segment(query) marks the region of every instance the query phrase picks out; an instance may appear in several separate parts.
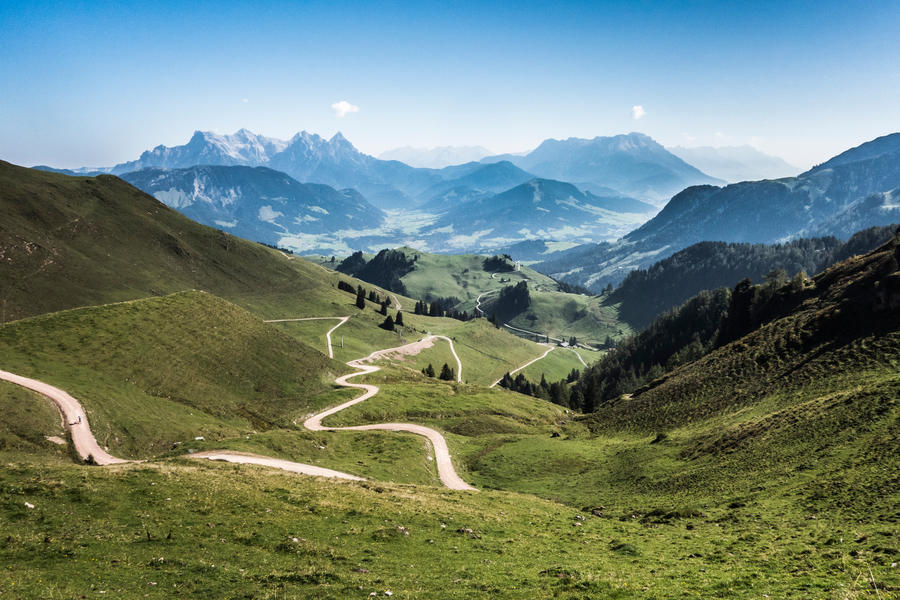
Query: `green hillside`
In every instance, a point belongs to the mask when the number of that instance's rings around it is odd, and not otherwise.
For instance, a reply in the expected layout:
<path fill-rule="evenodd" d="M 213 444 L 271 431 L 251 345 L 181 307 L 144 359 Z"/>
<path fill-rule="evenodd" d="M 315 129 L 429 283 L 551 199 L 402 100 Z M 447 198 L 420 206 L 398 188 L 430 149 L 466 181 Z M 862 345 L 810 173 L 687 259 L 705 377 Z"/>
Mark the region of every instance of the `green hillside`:
<path fill-rule="evenodd" d="M 405 294 L 411 297 L 428 301 L 435 299 L 455 298 L 459 303 L 444 308 L 454 308 L 459 311 L 473 312 L 476 298 L 480 295 L 520 281 L 529 281 L 530 285 L 555 290 L 558 286 L 552 279 L 527 267 L 516 270 L 515 263 L 507 259 L 486 262 L 487 256 L 468 254 L 453 255 L 429 253 L 406 247 L 383 251 L 374 257 L 358 253 L 337 267 L 343 272 L 359 276 L 364 280 L 386 285 L 396 276 Z"/>
<path fill-rule="evenodd" d="M 553 291 L 542 291 L 529 291 L 531 302 L 529 307 L 508 321 L 511 326 L 530 331 L 536 331 L 556 339 L 567 340 L 574 336 L 579 342 L 596 347 L 605 345 L 607 338 L 618 340 L 630 334 L 633 330 L 617 316 L 619 305 L 610 303 L 605 296 L 591 296 Z M 491 311 L 494 307 L 491 296 L 486 304 L 485 311 Z"/>
<path fill-rule="evenodd" d="M 103 175 L 96 177 L 75 177 L 19 167 L 0 161 L 0 290 L 0 322 L 76 307 L 162 295 L 190 289 L 202 289 L 270 318 L 346 313 L 353 300 L 335 288 L 339 277 L 333 271 L 194 222 L 116 177 Z"/>
<path fill-rule="evenodd" d="M 619 306 L 604 296 L 591 296 L 568 292 L 556 281 L 525 266 L 518 266 L 507 257 L 497 256 L 432 254 L 408 248 L 393 249 L 385 250 L 374 256 L 356 253 L 338 265 L 339 270 L 389 289 L 399 290 L 410 297 L 427 301 L 440 300 L 445 308 L 478 316 L 482 315 L 476 308 L 480 296 L 480 307 L 487 318 L 496 313 L 502 320 L 517 328 L 560 339 L 579 338 L 582 342 L 600 346 L 610 338 L 616 341 L 632 331 L 618 316 Z M 527 309 L 510 314 L 497 304 L 499 292 L 505 287 L 514 285 L 526 281 L 532 301 Z M 520 336 L 538 338 L 516 330 L 510 330 Z M 320 264 L 331 264 L 320 259 Z"/>
<path fill-rule="evenodd" d="M 290 420 L 327 401 L 334 377 L 351 370 L 268 326 L 239 307 L 202 292 L 186 292 L 173 295 L 59 312 L 9 323 L 0 328 L 0 348 L 4 369 L 56 385 L 82 400 L 97 438 L 117 453 L 132 457 L 151 456 L 169 450 L 174 442 L 201 436 L 214 440 L 290 424 Z"/>

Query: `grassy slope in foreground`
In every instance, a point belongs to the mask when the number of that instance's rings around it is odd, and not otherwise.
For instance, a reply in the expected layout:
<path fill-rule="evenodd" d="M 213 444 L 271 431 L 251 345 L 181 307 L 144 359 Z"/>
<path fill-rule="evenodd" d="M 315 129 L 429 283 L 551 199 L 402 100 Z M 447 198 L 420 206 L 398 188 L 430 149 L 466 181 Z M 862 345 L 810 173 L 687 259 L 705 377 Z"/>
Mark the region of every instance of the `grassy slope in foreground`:
<path fill-rule="evenodd" d="M 896 501 L 900 471 L 896 451 L 900 388 L 900 324 L 897 263 L 898 241 L 878 251 L 840 264 L 815 279 L 815 287 L 799 291 L 805 299 L 784 317 L 774 321 L 699 360 L 679 368 L 632 397 L 610 402 L 571 426 L 568 437 L 527 444 L 517 441 L 499 445 L 469 462 L 470 471 L 504 487 L 528 491 L 574 503 L 588 502 L 592 496 L 650 505 L 663 495 L 667 502 L 704 502 L 718 505 L 733 497 L 763 501 L 764 496 L 800 496 L 796 503 L 805 512 L 818 504 L 834 512 L 844 510 L 896 521 L 897 517 L 878 498 L 886 493 Z"/>
<path fill-rule="evenodd" d="M 665 521 L 600 516 L 523 495 L 486 491 L 477 494 L 385 484 L 338 482 L 289 475 L 256 467 L 175 461 L 103 468 L 82 467 L 0 453 L 0 516 L 4 535 L 0 550 L 0 593 L 19 598 L 96 596 L 168 598 L 178 595 L 207 598 L 360 598 L 391 591 L 395 597 L 468 598 L 673 598 L 892 598 L 891 570 L 857 549 L 894 544 L 889 526 L 874 530 L 865 541 L 853 541 L 856 527 L 777 514 L 760 515 L 758 508 L 719 510 Z M 873 594 L 869 576 L 879 585 L 880 597 Z"/>
<path fill-rule="evenodd" d="M 270 318 L 348 314 L 346 295 L 335 288 L 339 278 L 353 280 L 298 258 L 289 258 L 281 253 L 190 220 L 114 176 L 75 177 L 23 168 L 0 161 L 0 290 L 0 323 L 74 307 L 115 302 L 200 288 Z"/>
<path fill-rule="evenodd" d="M 214 439 L 282 426 L 324 402 L 316 399 L 331 391 L 333 378 L 349 368 L 271 328 L 241 308 L 203 292 L 182 292 L 174 295 L 59 312 L 5 324 L 0 329 L 0 351 L 5 369 L 61 387 L 80 399 L 90 417 L 97 439 L 125 457 L 154 455 L 169 449 L 174 442 L 201 436 Z"/>

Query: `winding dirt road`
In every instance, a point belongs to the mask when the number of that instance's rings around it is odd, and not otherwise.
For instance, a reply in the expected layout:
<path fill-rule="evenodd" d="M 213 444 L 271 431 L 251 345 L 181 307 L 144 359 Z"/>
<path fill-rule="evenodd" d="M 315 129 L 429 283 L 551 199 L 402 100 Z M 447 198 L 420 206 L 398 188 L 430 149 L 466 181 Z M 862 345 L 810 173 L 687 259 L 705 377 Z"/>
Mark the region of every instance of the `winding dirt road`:
<path fill-rule="evenodd" d="M 376 385 L 349 383 L 350 378 L 379 371 L 380 367 L 365 363 L 395 355 L 414 355 L 432 346 L 436 339 L 446 340 L 457 362 L 458 370 L 457 380 L 461 382 L 462 364 L 449 337 L 430 335 L 418 341 L 398 347 L 375 351 L 366 357 L 346 363 L 360 371 L 339 377 L 334 381 L 340 386 L 365 390 L 361 396 L 308 418 L 303 424 L 312 431 L 363 430 L 381 430 L 413 433 L 427 438 L 432 445 L 440 479 L 449 489 L 478 491 L 458 476 L 453 466 L 446 440 L 438 431 L 424 426 L 407 423 L 394 423 L 374 424 L 350 427 L 326 427 L 321 425 L 322 419 L 368 399 L 378 393 L 379 389 Z M 83 460 L 91 456 L 96 464 L 105 465 L 134 462 L 112 456 L 99 446 L 89 426 L 84 410 L 78 401 L 66 392 L 43 382 L 0 370 L 0 380 L 4 380 L 35 391 L 49 398 L 56 404 L 71 435 L 75 449 Z M 188 456 L 195 458 L 265 466 L 308 475 L 353 480 L 364 480 L 358 476 L 317 466 L 258 455 L 225 450 L 216 450 L 197 453 Z M 340 323 L 326 333 L 329 355 L 333 357 L 330 334 L 347 321 L 350 317 L 322 317 L 332 319 L 339 319 Z M 280 322 L 321 319 L 317 318 L 270 320 L 269 322 Z"/>
<path fill-rule="evenodd" d="M 327 349 L 329 358 L 334 358 L 333 348 L 332 347 L 331 334 L 338 328 L 349 320 L 350 316 L 345 316 L 341 317 L 317 317 L 295 318 L 268 320 L 263 322 L 267 323 L 294 322 L 300 321 L 321 320 L 332 320 L 336 319 L 340 321 L 339 323 L 329 330 L 326 334 Z"/>
<path fill-rule="evenodd" d="M 440 433 L 433 429 L 420 425 L 408 423 L 388 423 L 341 427 L 327 427 L 320 424 L 323 419 L 372 397 L 379 392 L 379 387 L 371 384 L 349 383 L 348 379 L 380 371 L 380 367 L 366 363 L 393 355 L 414 355 L 432 346 L 435 339 L 443 339 L 449 342 L 451 351 L 457 361 L 459 371 L 457 381 L 461 381 L 462 364 L 455 351 L 452 340 L 444 336 L 429 335 L 418 341 L 400 347 L 376 351 L 364 358 L 346 363 L 360 371 L 336 378 L 336 385 L 363 390 L 363 394 L 354 399 L 312 416 L 303 423 L 305 427 L 313 431 L 348 431 L 382 430 L 413 433 L 425 437 L 431 442 L 440 480 L 449 489 L 477 491 L 460 477 L 454 469 L 446 440 Z"/>
<path fill-rule="evenodd" d="M 307 475 L 360 481 L 364 481 L 364 478 L 334 470 L 307 464 L 253 454 L 224 450 L 216 450 L 197 453 L 190 455 L 191 458 L 214 460 L 243 464 L 252 464 L 276 468 L 287 471 Z"/>
<path fill-rule="evenodd" d="M 105 449 L 100 447 L 91 430 L 85 413 L 79 402 L 65 391 L 43 382 L 0 370 L 0 379 L 25 387 L 46 396 L 56 404 L 63 418 L 64 423 L 69 429 L 75 450 L 84 461 L 92 456 L 94 462 L 100 465 L 105 465 L 129 462 L 129 461 L 115 457 L 107 453 Z"/>
<path fill-rule="evenodd" d="M 575 349 L 570 347 L 569 349 L 573 352 L 584 367 L 588 367 L 589 365 L 585 362 L 583 358 Z"/>
<path fill-rule="evenodd" d="M 555 349 L 555 346 L 549 346 L 546 352 L 540 356 L 524 364 L 509 372 L 511 376 L 534 363 L 546 357 L 549 353 Z M 502 377 L 496 381 L 489 386 L 492 388 L 496 386 L 502 381 Z"/>

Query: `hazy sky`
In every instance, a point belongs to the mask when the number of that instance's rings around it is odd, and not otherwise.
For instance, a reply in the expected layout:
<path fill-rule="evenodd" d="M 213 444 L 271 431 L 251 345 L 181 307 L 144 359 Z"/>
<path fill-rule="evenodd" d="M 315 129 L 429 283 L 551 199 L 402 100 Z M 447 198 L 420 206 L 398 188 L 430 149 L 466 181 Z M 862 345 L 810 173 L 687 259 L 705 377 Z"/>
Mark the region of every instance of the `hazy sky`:
<path fill-rule="evenodd" d="M 754 145 L 804 168 L 869 139 L 900 130 L 900 2 L 831 1 L 503 3 L 245 2 L 52 2 L 6 0 L 0 4 L 0 159 L 27 165 L 104 166 L 136 158 L 145 148 L 185 143 L 195 129 L 229 133 L 243 127 L 268 136 L 286 138 L 303 129 L 329 137 L 339 130 L 362 151 L 374 154 L 397 146 L 482 145 L 496 152 L 527 150 L 546 138 L 587 137 L 641 131 L 668 145 Z"/>

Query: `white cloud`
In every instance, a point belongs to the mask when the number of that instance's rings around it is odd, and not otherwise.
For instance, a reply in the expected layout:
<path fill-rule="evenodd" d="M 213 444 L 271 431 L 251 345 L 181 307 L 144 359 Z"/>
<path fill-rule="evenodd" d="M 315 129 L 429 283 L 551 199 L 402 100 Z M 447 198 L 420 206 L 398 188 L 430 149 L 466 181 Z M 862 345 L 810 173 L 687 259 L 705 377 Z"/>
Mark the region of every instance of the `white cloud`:
<path fill-rule="evenodd" d="M 644 109 L 642 105 L 634 105 L 631 110 L 632 114 L 632 118 L 635 120 L 639 120 L 646 115 L 646 111 Z"/>
<path fill-rule="evenodd" d="M 242 101 L 242 103 L 246 103 L 245 104 L 249 102 L 249 99 L 247 98 L 243 98 Z"/>
<path fill-rule="evenodd" d="M 359 112 L 359 107 L 350 103 L 345 100 L 341 100 L 331 105 L 331 107 L 338 118 L 342 118 L 351 113 Z"/>

